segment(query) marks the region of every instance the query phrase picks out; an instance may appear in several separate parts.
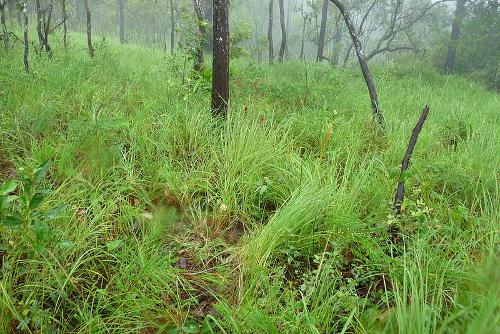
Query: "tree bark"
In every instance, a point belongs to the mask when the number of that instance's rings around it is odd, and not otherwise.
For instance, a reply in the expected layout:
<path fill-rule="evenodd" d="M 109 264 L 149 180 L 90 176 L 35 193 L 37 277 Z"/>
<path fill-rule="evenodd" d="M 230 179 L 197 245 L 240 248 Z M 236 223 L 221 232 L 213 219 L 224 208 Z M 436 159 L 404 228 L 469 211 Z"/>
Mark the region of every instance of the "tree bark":
<path fill-rule="evenodd" d="M 361 69 L 363 76 L 367 86 L 370 97 L 372 113 L 375 120 L 379 125 L 383 129 L 385 129 L 385 120 L 379 106 L 377 91 L 367 64 L 362 46 L 360 41 L 357 35 L 353 24 L 349 14 L 340 0 L 331 0 L 339 10 L 343 17 L 353 42 L 356 53 Z"/>
<path fill-rule="evenodd" d="M 213 0 L 213 63 L 212 67 L 213 71 L 212 76 L 212 104 L 211 108 L 213 116 L 221 116 L 226 117 L 229 99 L 229 23 L 228 0 Z"/>
<path fill-rule="evenodd" d="M 194 8 L 196 17 L 197 29 L 196 53 L 194 61 L 194 68 L 193 66 L 194 71 L 199 73 L 204 70 L 204 55 L 205 39 L 206 31 L 204 18 L 203 11 L 204 6 L 203 4 L 203 0 L 193 0 Z"/>
<path fill-rule="evenodd" d="M 89 1 L 90 0 L 84 0 L 85 7 L 86 11 L 86 18 L 87 34 L 87 38 L 88 50 L 90 58 L 94 58 L 94 50 L 92 42 L 92 34 L 91 13 Z"/>
<path fill-rule="evenodd" d="M 328 8 L 329 0 L 323 0 L 321 22 L 319 36 L 318 41 L 318 45 L 316 61 L 320 63 L 323 59 L 324 48 L 325 42 L 326 28 L 328 12 Z"/>
<path fill-rule="evenodd" d="M 305 15 L 303 18 L 303 22 L 301 39 L 301 43 L 300 60 L 304 60 L 305 58 L 305 54 L 304 50 L 305 46 L 305 32 L 306 28 L 307 18 Z"/>
<path fill-rule="evenodd" d="M 123 0 L 117 0 L 119 15 L 119 20 L 120 36 L 119 34 L 120 39 L 120 43 L 123 44 L 125 43 L 125 26 L 124 9 L 124 5 Z"/>
<path fill-rule="evenodd" d="M 40 0 L 35 0 L 37 23 L 37 32 L 40 46 L 43 47 L 44 44 L 42 26 L 42 10 L 40 2 Z"/>
<path fill-rule="evenodd" d="M 398 184 L 395 195 L 394 206 L 395 211 L 398 216 L 401 212 L 402 203 L 404 199 L 404 185 L 405 179 L 403 174 L 408 168 L 410 160 L 412 154 L 417 141 L 419 135 L 427 118 L 429 111 L 429 107 L 426 105 L 417 123 L 412 132 L 408 146 L 406 152 L 402 161 Z"/>
<path fill-rule="evenodd" d="M 64 46 L 66 52 L 67 50 L 67 17 L 66 4 L 66 0 L 62 0 L 61 2 L 62 10 L 63 30 L 63 42 Z"/>
<path fill-rule="evenodd" d="M 268 46 L 269 62 L 271 65 L 274 61 L 274 51 L 273 32 L 273 16 L 274 16 L 273 12 L 274 4 L 274 0 L 270 0 L 269 2 L 268 21 Z"/>
<path fill-rule="evenodd" d="M 174 54 L 175 44 L 175 18 L 174 13 L 173 0 L 170 0 L 170 8 L 171 22 L 170 41 L 170 46 L 171 54 Z"/>
<path fill-rule="evenodd" d="M 457 46 L 461 27 L 461 24 L 465 14 L 465 6 L 466 0 L 457 0 L 455 13 L 454 18 L 452 24 L 452 29 L 451 31 L 447 57 L 444 69 L 444 71 L 447 75 L 453 71 L 455 63 Z"/>
<path fill-rule="evenodd" d="M 53 4 L 54 0 L 50 0 L 49 2 L 49 6 L 47 10 L 47 16 L 46 21 L 44 18 L 43 35 L 43 39 L 45 47 L 46 52 L 50 53 L 51 55 L 51 48 L 48 42 L 48 38 L 50 31 L 50 27 L 53 9 Z"/>
<path fill-rule="evenodd" d="M 23 58 L 24 66 L 26 73 L 29 73 L 29 68 L 28 55 L 29 49 L 28 32 L 29 28 L 28 23 L 28 11 L 27 4 L 25 1 L 23 4 L 23 12 L 24 24 L 23 28 L 24 42 L 24 51 Z"/>
<path fill-rule="evenodd" d="M 278 58 L 278 62 L 282 64 L 283 60 L 287 44 L 287 38 L 285 22 L 284 7 L 284 0 L 278 0 L 279 4 L 280 17 L 281 35 L 281 43 Z"/>

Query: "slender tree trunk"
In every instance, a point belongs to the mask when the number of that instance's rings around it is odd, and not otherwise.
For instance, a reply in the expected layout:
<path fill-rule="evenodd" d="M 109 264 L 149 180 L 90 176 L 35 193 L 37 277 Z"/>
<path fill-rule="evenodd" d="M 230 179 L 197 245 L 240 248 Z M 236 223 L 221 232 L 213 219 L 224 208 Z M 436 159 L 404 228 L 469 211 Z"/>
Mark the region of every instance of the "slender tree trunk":
<path fill-rule="evenodd" d="M 28 32 L 29 28 L 28 23 L 28 9 L 27 4 L 25 1 L 23 4 L 23 12 L 24 24 L 23 28 L 24 42 L 24 51 L 23 58 L 24 66 L 26 73 L 29 73 L 29 64 L 28 59 L 29 47 Z"/>
<path fill-rule="evenodd" d="M 65 50 L 66 52 L 67 50 L 67 17 L 66 4 L 66 0 L 62 0 L 61 3 L 62 11 L 63 29 L 63 42 Z"/>
<path fill-rule="evenodd" d="M 398 183 L 395 195 L 394 204 L 394 208 L 397 215 L 401 214 L 401 210 L 404 197 L 404 180 L 403 175 L 409 166 L 410 159 L 412 155 L 420 133 L 427 118 L 429 113 L 429 107 L 426 105 L 417 123 L 412 132 L 409 142 L 408 146 L 401 164 L 400 175 L 399 173 Z"/>
<path fill-rule="evenodd" d="M 457 46 L 461 27 L 461 24 L 465 14 L 465 6 L 466 0 L 456 0 L 456 8 L 452 25 L 452 29 L 449 43 L 448 48 L 448 52 L 444 70 L 445 73 L 448 74 L 452 72 L 454 68 L 455 63 Z"/>
<path fill-rule="evenodd" d="M 274 0 L 270 0 L 269 2 L 268 23 L 268 46 L 269 62 L 271 65 L 274 61 L 274 51 L 273 32 L 273 19 L 274 15 L 273 11 L 274 5 Z"/>
<path fill-rule="evenodd" d="M 43 47 L 44 43 L 42 28 L 42 9 L 41 7 L 40 0 L 35 0 L 35 6 L 37 22 L 37 28 L 36 26 L 39 43 L 40 47 Z"/>
<path fill-rule="evenodd" d="M 229 98 L 229 23 L 228 0 L 213 0 L 213 58 L 212 93 L 212 115 L 215 116 L 222 115 L 224 118 L 227 113 Z"/>
<path fill-rule="evenodd" d="M 318 41 L 318 45 L 316 61 L 320 63 L 323 59 L 325 41 L 326 29 L 327 20 L 328 12 L 328 8 L 329 0 L 323 0 L 321 22 L 319 36 Z"/>
<path fill-rule="evenodd" d="M 282 64 L 283 60 L 287 44 L 287 38 L 285 22 L 284 7 L 284 0 L 278 0 L 279 4 L 280 17 L 281 35 L 281 43 L 278 58 L 278 62 Z"/>
<path fill-rule="evenodd" d="M 124 9 L 124 5 L 123 0 L 117 0 L 119 14 L 119 18 L 120 36 L 120 40 L 121 44 L 124 44 L 125 42 L 125 26 Z"/>
<path fill-rule="evenodd" d="M 171 22 L 170 41 L 170 46 L 171 54 L 174 54 L 175 48 L 175 15 L 174 11 L 173 0 L 170 0 L 170 10 Z"/>
<path fill-rule="evenodd" d="M 197 30 L 196 53 L 194 61 L 194 68 L 193 68 L 195 72 L 202 72 L 204 69 L 204 55 L 205 39 L 206 31 L 203 10 L 204 7 L 203 0 L 193 0 L 194 7 L 196 18 Z"/>
<path fill-rule="evenodd" d="M 92 42 L 92 32 L 91 15 L 91 11 L 90 7 L 89 0 L 84 0 L 85 7 L 86 11 L 86 16 L 87 36 L 88 50 L 90 58 L 94 58 L 94 50 Z"/>
<path fill-rule="evenodd" d="M 5 0 L 0 0 L 0 22 L 2 31 L 4 46 L 6 51 L 8 51 L 8 36 L 6 24 L 5 13 Z"/>
<path fill-rule="evenodd" d="M 53 9 L 53 4 L 54 0 L 50 0 L 49 2 L 49 6 L 47 10 L 47 15 L 46 22 L 44 19 L 43 32 L 43 37 L 46 53 L 47 51 L 50 55 L 51 53 L 51 48 L 48 42 L 48 36 L 49 38 L 51 20 Z"/>
<path fill-rule="evenodd" d="M 377 91 L 367 64 L 362 46 L 354 27 L 349 14 L 340 0 L 331 0 L 334 4 L 339 10 L 343 17 L 353 42 L 354 46 L 356 52 L 363 76 L 365 80 L 370 96 L 372 113 L 375 120 L 379 125 L 383 129 L 385 129 L 385 120 L 379 106 Z"/>
<path fill-rule="evenodd" d="M 306 28 L 307 18 L 305 15 L 303 18 L 303 22 L 301 40 L 301 44 L 300 59 L 303 60 L 305 59 L 304 46 L 305 48 L 305 32 Z"/>

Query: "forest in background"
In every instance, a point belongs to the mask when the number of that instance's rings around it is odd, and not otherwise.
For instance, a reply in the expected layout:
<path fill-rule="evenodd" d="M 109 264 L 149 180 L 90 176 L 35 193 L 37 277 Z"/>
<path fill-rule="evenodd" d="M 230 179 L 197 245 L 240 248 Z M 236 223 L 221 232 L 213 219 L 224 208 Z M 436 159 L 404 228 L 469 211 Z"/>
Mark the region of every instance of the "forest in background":
<path fill-rule="evenodd" d="M 0 0 L 0 333 L 496 333 L 500 325 L 498 238 L 499 209 L 498 168 L 500 164 L 499 109 L 500 4 L 490 0 L 270 1 Z"/>

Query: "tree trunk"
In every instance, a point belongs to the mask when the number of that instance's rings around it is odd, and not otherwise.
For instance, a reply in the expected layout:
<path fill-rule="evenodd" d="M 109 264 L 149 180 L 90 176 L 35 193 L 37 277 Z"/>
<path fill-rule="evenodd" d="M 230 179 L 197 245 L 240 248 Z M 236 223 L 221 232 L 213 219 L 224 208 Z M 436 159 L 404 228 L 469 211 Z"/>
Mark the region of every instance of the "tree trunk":
<path fill-rule="evenodd" d="M 444 70 L 445 73 L 448 74 L 452 72 L 454 68 L 458 41 L 461 27 L 461 24 L 465 14 L 465 6 L 466 0 L 457 0 L 455 13 L 454 18 L 452 24 L 452 29 L 449 43 L 448 48 L 448 52 Z"/>
<path fill-rule="evenodd" d="M 118 5 L 119 17 L 120 36 L 120 40 L 121 44 L 124 44 L 125 42 L 125 26 L 124 11 L 124 7 L 123 0 L 117 0 Z"/>
<path fill-rule="evenodd" d="M 23 58 L 24 66 L 26 73 L 29 73 L 29 69 L 28 54 L 29 50 L 28 31 L 28 9 L 27 4 L 25 1 L 23 4 L 23 12 L 24 24 L 23 28 L 24 42 L 24 51 Z"/>
<path fill-rule="evenodd" d="M 203 0 L 193 0 L 194 7 L 196 18 L 197 30 L 196 53 L 194 61 L 194 71 L 198 73 L 204 71 L 204 51 L 206 30 L 203 12 L 204 5 L 203 4 Z"/>
<path fill-rule="evenodd" d="M 305 59 L 304 46 L 305 48 L 305 32 L 306 28 L 307 18 L 305 15 L 303 18 L 303 22 L 301 40 L 301 44 L 300 59 L 303 60 Z"/>
<path fill-rule="evenodd" d="M 48 42 L 48 38 L 50 31 L 50 26 L 53 9 L 53 4 L 54 0 L 50 0 L 49 2 L 49 6 L 48 8 L 46 22 L 44 18 L 43 34 L 43 38 L 46 52 L 50 53 L 51 55 L 51 48 Z"/>
<path fill-rule="evenodd" d="M 175 18 L 174 13 L 173 0 L 170 0 L 170 5 L 171 23 L 170 40 L 170 44 L 171 54 L 174 54 L 175 44 Z"/>
<path fill-rule="evenodd" d="M 8 36 L 6 24 L 5 13 L 5 0 L 0 0 L 0 23 L 2 31 L 4 46 L 6 51 L 8 51 Z"/>
<path fill-rule="evenodd" d="M 2 37 L 4 44 L 5 50 L 8 51 L 8 36 L 6 24 L 5 13 L 5 0 L 0 0 L 0 22 L 3 38 Z"/>
<path fill-rule="evenodd" d="M 273 32 L 273 16 L 274 16 L 273 12 L 274 4 L 274 0 L 270 0 L 269 2 L 268 23 L 268 46 L 269 62 L 271 65 L 274 61 L 274 51 Z"/>
<path fill-rule="evenodd" d="M 86 12 L 86 16 L 87 36 L 88 50 L 90 58 L 94 58 L 94 50 L 92 42 L 92 34 L 91 13 L 89 1 L 89 0 L 84 0 L 85 8 Z"/>
<path fill-rule="evenodd" d="M 318 41 L 318 45 L 316 61 L 320 63 L 323 59 L 325 41 L 326 29 L 327 20 L 328 12 L 328 8 L 329 0 L 323 0 L 322 11 L 321 23 Z"/>
<path fill-rule="evenodd" d="M 379 125 L 383 129 L 385 129 L 385 120 L 381 111 L 379 107 L 378 97 L 376 89 L 365 58 L 361 43 L 357 35 L 349 14 L 340 0 L 331 0 L 334 4 L 339 10 L 343 17 L 353 42 L 356 53 L 361 69 L 364 78 L 370 95 L 372 113 L 375 120 Z"/>
<path fill-rule="evenodd" d="M 44 43 L 43 37 L 42 26 L 42 10 L 40 2 L 40 0 L 35 0 L 37 23 L 37 28 L 36 26 L 39 43 L 40 47 L 43 47 Z"/>
<path fill-rule="evenodd" d="M 213 58 L 212 91 L 212 115 L 215 116 L 221 115 L 226 117 L 229 99 L 229 23 L 228 0 L 213 0 Z"/>
<path fill-rule="evenodd" d="M 398 183 L 395 195 L 394 204 L 394 208 L 397 215 L 401 213 L 402 204 L 404 199 L 404 183 L 405 181 L 403 176 L 409 165 L 410 159 L 413 153 L 419 135 L 428 116 L 429 112 L 429 107 L 426 105 L 417 123 L 412 132 L 404 157 L 402 161 L 401 166 Z"/>
<path fill-rule="evenodd" d="M 278 62 L 282 64 L 283 60 L 287 44 L 287 37 L 285 24 L 284 5 L 284 0 L 279 0 L 280 21 L 281 31 L 281 42 L 278 59 Z"/>
<path fill-rule="evenodd" d="M 65 50 L 66 52 L 67 50 L 67 19 L 66 4 L 66 0 L 62 0 L 61 2 L 62 10 L 63 30 L 63 42 Z"/>

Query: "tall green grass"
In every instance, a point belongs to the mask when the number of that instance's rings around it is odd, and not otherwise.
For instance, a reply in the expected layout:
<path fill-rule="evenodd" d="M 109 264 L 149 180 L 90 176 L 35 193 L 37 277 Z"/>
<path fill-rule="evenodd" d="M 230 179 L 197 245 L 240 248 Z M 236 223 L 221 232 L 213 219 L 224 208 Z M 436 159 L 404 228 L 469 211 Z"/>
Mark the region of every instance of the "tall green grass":
<path fill-rule="evenodd" d="M 231 63 L 231 108 L 226 122 L 215 122 L 210 118 L 208 82 L 196 82 L 184 68 L 183 59 L 133 45 L 119 46 L 113 41 L 99 41 L 95 60 L 88 59 L 83 43 L 77 35 L 66 54 L 55 43 L 53 58 L 30 56 L 32 75 L 24 74 L 19 49 L 0 57 L 0 182 L 12 178 L 24 182 L 22 176 L 48 159 L 53 161 L 46 178 L 37 187 L 49 194 L 38 211 L 65 205 L 58 217 L 48 222 L 42 247 L 15 228 L 0 226 L 0 333 L 38 333 L 380 333 L 493 333 L 498 327 L 498 155 L 499 95 L 461 78 L 441 76 L 423 64 L 413 62 L 381 64 L 373 68 L 389 130 L 383 136 L 372 126 L 365 88 L 356 68 L 340 70 L 321 64 L 288 63 L 272 66 L 241 59 Z M 396 181 L 394 174 L 402 158 L 411 129 L 425 103 L 432 110 L 412 157 L 404 215 L 393 218 L 390 207 Z"/>

